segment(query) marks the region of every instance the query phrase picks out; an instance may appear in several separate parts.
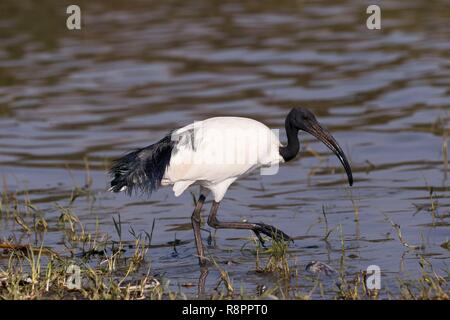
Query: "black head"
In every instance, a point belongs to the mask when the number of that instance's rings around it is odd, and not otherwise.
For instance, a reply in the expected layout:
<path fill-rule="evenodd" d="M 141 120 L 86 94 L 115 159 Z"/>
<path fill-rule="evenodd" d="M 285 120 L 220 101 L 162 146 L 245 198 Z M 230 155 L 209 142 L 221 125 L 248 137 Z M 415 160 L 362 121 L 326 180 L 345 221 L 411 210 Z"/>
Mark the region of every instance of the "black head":
<path fill-rule="evenodd" d="M 303 131 L 307 131 L 308 126 L 313 123 L 317 123 L 317 120 L 315 116 L 310 110 L 305 108 L 297 107 L 298 108 L 293 108 L 290 112 L 288 116 L 288 118 L 290 118 L 291 123 L 295 125 L 298 129 Z"/>
<path fill-rule="evenodd" d="M 349 163 L 344 153 L 337 142 L 328 130 L 321 125 L 319 123 L 313 113 L 309 110 L 305 108 L 295 108 L 290 111 L 286 120 L 289 124 L 291 126 L 298 130 L 304 131 L 314 136 L 322 142 L 337 156 L 344 167 L 348 177 L 349 184 L 352 185 L 353 183 L 352 171 Z"/>

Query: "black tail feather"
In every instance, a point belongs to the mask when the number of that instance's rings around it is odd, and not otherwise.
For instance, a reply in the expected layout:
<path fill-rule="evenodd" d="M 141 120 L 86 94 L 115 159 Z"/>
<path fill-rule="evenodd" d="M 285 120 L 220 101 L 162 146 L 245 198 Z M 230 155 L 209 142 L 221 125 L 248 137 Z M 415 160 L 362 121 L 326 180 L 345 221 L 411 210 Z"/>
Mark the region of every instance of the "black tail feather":
<path fill-rule="evenodd" d="M 159 188 L 166 169 L 170 162 L 172 152 L 174 145 L 170 135 L 168 135 L 156 143 L 144 148 L 137 149 L 114 161 L 109 171 L 112 178 L 110 191 L 116 192 L 125 191 L 130 194 L 137 190 L 150 194 Z"/>

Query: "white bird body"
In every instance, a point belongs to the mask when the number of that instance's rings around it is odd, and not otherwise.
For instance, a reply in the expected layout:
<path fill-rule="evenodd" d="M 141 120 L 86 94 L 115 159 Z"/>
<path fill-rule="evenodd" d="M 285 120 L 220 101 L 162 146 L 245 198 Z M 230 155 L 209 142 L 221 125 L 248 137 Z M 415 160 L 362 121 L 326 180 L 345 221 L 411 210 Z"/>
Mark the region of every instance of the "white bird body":
<path fill-rule="evenodd" d="M 276 165 L 284 161 L 279 152 L 280 143 L 276 133 L 265 125 L 253 119 L 237 117 L 216 117 L 193 123 L 172 132 L 171 138 L 175 143 L 169 164 L 161 182 L 163 186 L 173 185 L 174 196 L 180 196 L 190 185 L 198 185 L 212 193 L 215 201 L 220 202 L 224 196 L 229 186 L 237 179 L 248 174 L 258 168 Z"/>

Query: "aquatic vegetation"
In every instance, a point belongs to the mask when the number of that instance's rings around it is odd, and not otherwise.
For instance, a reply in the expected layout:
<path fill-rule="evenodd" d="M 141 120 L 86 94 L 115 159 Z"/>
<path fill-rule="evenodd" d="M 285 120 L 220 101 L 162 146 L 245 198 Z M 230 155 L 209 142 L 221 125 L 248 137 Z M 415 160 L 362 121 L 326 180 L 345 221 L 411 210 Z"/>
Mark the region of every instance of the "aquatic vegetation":
<path fill-rule="evenodd" d="M 426 242 L 411 244 L 404 236 L 400 227 L 388 214 L 384 214 L 385 219 L 397 235 L 397 239 L 407 251 L 417 255 L 421 273 L 416 277 L 398 275 L 397 289 L 391 292 L 392 286 L 380 290 L 368 289 L 366 283 L 368 275 L 365 270 L 353 270 L 350 260 L 358 256 L 353 253 L 342 224 L 330 225 L 329 215 L 333 213 L 333 209 L 323 206 L 317 221 L 310 226 L 307 231 L 320 225 L 323 233 L 318 238 L 330 252 L 339 253 L 339 258 L 333 262 L 334 266 L 321 261 L 304 262 L 301 254 L 298 262 L 297 244 L 271 240 L 270 245 L 262 246 L 258 238 L 254 236 L 241 249 L 242 255 L 250 251 L 255 273 L 263 282 L 255 288 L 248 288 L 246 281 L 238 283 L 233 274 L 234 262 L 224 264 L 214 251 L 208 253 L 210 267 L 200 272 L 198 283 L 186 280 L 177 286 L 170 279 L 153 268 L 152 259 L 152 250 L 162 245 L 151 244 L 157 221 L 153 219 L 151 229 L 136 231 L 132 225 L 125 224 L 121 214 L 111 216 L 112 233 L 103 232 L 98 217 L 94 225 L 86 226 L 77 214 L 77 202 L 86 201 L 92 209 L 98 197 L 92 187 L 90 178 L 86 178 L 86 183 L 81 189 L 75 186 L 62 198 L 50 204 L 57 214 L 57 218 L 49 219 L 44 211 L 32 199 L 28 190 L 12 191 L 5 187 L 1 197 L 1 218 L 16 223 L 17 233 L 26 235 L 22 240 L 13 238 L 0 240 L 0 298 L 7 299 L 181 299 L 189 297 L 211 299 L 314 299 L 320 298 L 335 299 L 449 299 L 449 270 L 439 271 L 433 269 L 430 262 L 423 257 Z M 440 206 L 439 196 L 431 186 L 428 190 L 428 203 L 424 205 L 430 213 L 431 225 L 436 226 L 438 220 L 445 221 L 448 217 Z M 50 232 L 59 234 L 65 243 L 65 248 L 56 250 L 45 245 L 45 235 Z M 186 242 L 179 240 L 175 232 L 174 239 L 166 244 L 167 249 L 172 248 L 175 257 L 179 255 L 180 246 L 184 246 Z M 354 212 L 354 223 L 358 228 L 360 208 L 359 201 L 349 194 Z M 80 282 L 78 287 L 74 285 L 71 271 L 74 266 L 79 269 Z M 212 247 L 217 246 L 216 234 L 208 233 L 208 244 Z M 213 286 L 206 283 L 207 277 L 212 277 Z M 440 246 L 444 249 L 449 247 L 445 242 Z M 26 241 L 34 237 L 37 241 Z"/>

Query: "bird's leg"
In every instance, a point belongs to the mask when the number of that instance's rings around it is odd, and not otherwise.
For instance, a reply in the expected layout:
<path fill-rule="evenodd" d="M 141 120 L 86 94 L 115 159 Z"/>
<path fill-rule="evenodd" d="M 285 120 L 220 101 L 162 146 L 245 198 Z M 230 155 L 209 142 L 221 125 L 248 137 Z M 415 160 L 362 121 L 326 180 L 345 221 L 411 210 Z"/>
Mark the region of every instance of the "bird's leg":
<path fill-rule="evenodd" d="M 205 287 L 206 279 L 208 275 L 209 271 L 207 266 L 201 266 L 200 269 L 200 275 L 198 281 L 198 298 L 201 299 L 205 299 Z"/>
<path fill-rule="evenodd" d="M 262 244 L 264 244 L 264 240 L 262 238 L 260 234 L 264 234 L 270 237 L 275 240 L 288 241 L 292 241 L 292 239 L 286 234 L 280 230 L 270 225 L 265 224 L 261 223 L 239 222 L 220 222 L 217 218 L 217 213 L 219 205 L 219 202 L 213 201 L 210 213 L 208 219 L 208 225 L 216 229 L 245 229 L 252 230 L 256 235 Z"/>
<path fill-rule="evenodd" d="M 199 199 L 196 204 L 196 206 L 192 214 L 191 219 L 194 235 L 197 250 L 197 254 L 199 259 L 199 264 L 203 267 L 206 263 L 206 259 L 204 255 L 204 251 L 200 230 L 201 217 L 200 213 L 205 200 L 205 196 L 204 195 L 200 195 Z"/>

